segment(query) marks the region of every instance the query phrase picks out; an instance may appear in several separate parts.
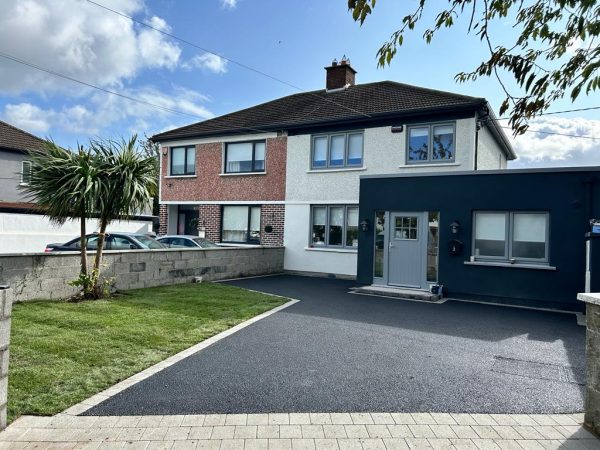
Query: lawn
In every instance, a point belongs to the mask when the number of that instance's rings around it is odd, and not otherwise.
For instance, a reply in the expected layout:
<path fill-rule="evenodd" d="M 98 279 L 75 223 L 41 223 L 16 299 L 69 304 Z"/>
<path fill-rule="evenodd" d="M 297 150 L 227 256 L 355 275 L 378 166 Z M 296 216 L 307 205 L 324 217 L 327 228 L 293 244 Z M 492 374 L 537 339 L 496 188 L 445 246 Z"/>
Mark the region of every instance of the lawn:
<path fill-rule="evenodd" d="M 8 413 L 10 421 L 23 414 L 52 415 L 186 348 L 252 317 L 284 303 L 283 299 L 220 284 L 204 283 L 171 286 L 128 291 L 115 299 L 77 303 L 61 301 L 40 301 L 15 304 L 13 308 L 9 371 Z"/>

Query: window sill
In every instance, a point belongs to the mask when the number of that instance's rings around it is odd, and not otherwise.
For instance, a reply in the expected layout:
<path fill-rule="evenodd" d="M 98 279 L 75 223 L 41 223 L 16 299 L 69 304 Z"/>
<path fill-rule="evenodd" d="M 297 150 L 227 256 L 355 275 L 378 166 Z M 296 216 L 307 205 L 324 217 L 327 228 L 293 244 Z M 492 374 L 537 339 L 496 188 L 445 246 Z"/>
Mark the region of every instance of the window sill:
<path fill-rule="evenodd" d="M 306 170 L 306 173 L 323 173 L 342 172 L 363 171 L 367 170 L 367 168 L 365 167 L 344 167 L 346 168 L 326 169 L 312 169 Z"/>
<path fill-rule="evenodd" d="M 402 168 L 409 168 L 430 167 L 444 167 L 461 166 L 461 163 L 451 162 L 453 163 L 415 163 L 400 165 L 397 167 Z"/>
<path fill-rule="evenodd" d="M 539 264 L 513 263 L 515 264 L 503 262 L 481 261 L 465 261 L 464 264 L 466 265 L 481 266 L 500 267 L 520 269 L 527 269 L 540 270 L 555 271 L 558 269 L 554 266 Z"/>
<path fill-rule="evenodd" d="M 194 174 L 195 175 L 169 175 L 162 178 L 166 179 L 181 178 L 195 178 L 198 176 Z"/>
<path fill-rule="evenodd" d="M 340 253 L 357 254 L 357 249 L 336 248 L 330 247 L 305 247 L 304 250 L 307 251 L 327 252 L 336 253 Z"/>
<path fill-rule="evenodd" d="M 220 176 L 224 177 L 227 176 L 250 176 L 265 175 L 268 173 L 264 171 L 262 172 L 250 172 L 230 173 L 220 173 Z"/>

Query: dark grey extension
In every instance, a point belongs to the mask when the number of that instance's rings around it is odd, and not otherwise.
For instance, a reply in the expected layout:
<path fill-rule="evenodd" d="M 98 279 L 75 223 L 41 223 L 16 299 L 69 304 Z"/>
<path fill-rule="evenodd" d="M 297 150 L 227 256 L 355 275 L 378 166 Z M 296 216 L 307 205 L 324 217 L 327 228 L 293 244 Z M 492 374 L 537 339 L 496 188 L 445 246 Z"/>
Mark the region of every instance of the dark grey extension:
<path fill-rule="evenodd" d="M 396 411 L 404 412 L 568 413 L 583 410 L 585 354 L 585 328 L 578 326 L 574 315 L 453 301 L 441 305 L 348 294 L 353 282 L 283 275 L 234 281 L 229 284 L 300 299 L 299 303 L 260 321 L 143 381 L 87 411 L 84 415 L 123 415 L 223 413 Z"/>

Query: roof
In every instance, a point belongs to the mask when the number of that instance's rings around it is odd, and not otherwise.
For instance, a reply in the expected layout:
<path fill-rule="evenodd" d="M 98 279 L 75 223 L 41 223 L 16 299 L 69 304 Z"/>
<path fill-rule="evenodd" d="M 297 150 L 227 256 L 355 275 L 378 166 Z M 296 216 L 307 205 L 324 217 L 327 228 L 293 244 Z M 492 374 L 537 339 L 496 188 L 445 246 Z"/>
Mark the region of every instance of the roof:
<path fill-rule="evenodd" d="M 154 142 L 242 133 L 289 130 L 318 125 L 337 124 L 342 122 L 373 121 L 385 118 L 417 116 L 425 113 L 444 112 L 476 111 L 484 107 L 491 109 L 484 98 L 473 97 L 390 81 L 354 85 L 349 88 L 331 91 L 319 90 L 291 95 L 221 116 L 161 133 L 151 137 Z M 494 134 L 510 159 L 514 159 L 515 155 L 507 139 L 498 127 Z"/>
<path fill-rule="evenodd" d="M 16 151 L 41 150 L 45 149 L 46 141 L 27 132 L 0 120 L 0 148 L 12 150 Z"/>

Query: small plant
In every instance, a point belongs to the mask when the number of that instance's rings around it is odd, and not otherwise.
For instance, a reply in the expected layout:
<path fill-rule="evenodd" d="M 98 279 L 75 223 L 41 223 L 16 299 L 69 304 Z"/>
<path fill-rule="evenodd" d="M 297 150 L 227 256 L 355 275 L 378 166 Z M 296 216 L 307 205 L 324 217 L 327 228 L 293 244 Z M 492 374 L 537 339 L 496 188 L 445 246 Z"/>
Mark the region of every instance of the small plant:
<path fill-rule="evenodd" d="M 100 299 L 110 296 L 115 289 L 115 279 L 112 277 L 100 277 L 99 271 L 94 269 L 91 274 L 87 274 L 80 273 L 78 278 L 69 282 L 68 285 L 81 288 L 81 291 L 72 298 L 73 301 L 77 301 L 89 299 Z"/>

